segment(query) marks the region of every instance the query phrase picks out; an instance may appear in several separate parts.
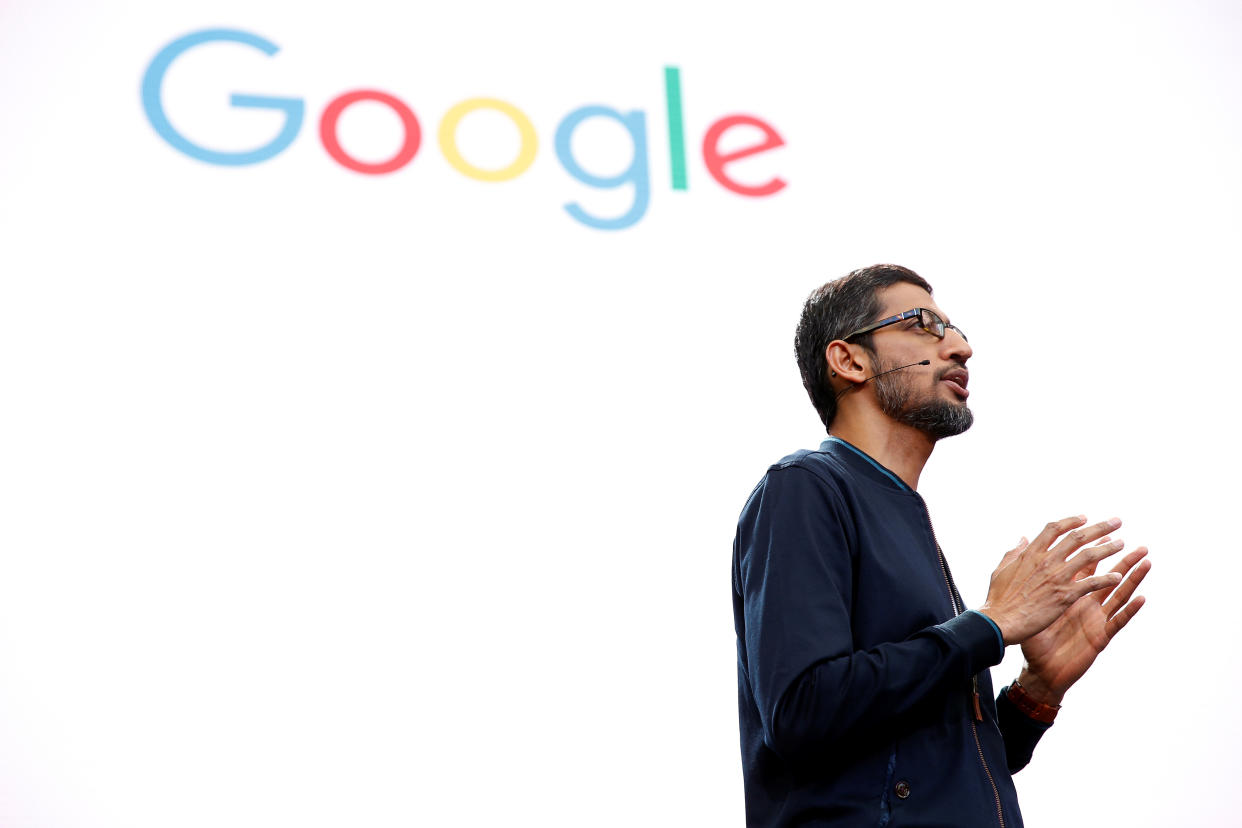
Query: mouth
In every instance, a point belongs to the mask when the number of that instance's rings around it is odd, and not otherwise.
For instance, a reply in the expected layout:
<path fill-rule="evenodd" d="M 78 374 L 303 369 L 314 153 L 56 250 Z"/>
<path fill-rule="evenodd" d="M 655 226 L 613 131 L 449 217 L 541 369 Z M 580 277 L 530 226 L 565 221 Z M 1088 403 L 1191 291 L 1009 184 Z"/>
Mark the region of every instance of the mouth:
<path fill-rule="evenodd" d="M 968 372 L 963 368 L 955 368 L 946 372 L 940 377 L 940 381 L 946 384 L 955 394 L 964 399 L 969 396 L 969 392 L 967 388 L 969 377 Z"/>

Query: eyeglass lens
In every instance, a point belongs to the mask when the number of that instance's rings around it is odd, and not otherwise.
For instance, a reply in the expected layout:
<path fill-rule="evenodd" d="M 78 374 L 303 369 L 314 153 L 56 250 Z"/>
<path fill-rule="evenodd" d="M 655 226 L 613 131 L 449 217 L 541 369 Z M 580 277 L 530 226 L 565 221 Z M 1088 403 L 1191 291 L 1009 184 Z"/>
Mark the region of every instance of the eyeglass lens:
<path fill-rule="evenodd" d="M 962 336 L 963 340 L 968 339 L 959 327 L 953 326 L 949 326 L 937 315 L 933 312 L 927 309 L 921 309 L 920 321 L 922 328 L 929 333 L 941 339 L 945 336 L 946 328 L 951 328 L 956 331 Z"/>

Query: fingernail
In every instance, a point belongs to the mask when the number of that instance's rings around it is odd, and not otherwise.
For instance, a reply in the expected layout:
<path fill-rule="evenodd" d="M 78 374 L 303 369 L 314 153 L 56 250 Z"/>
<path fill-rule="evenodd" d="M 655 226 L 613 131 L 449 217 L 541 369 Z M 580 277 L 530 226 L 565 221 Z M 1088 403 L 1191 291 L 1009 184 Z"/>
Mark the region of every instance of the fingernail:
<path fill-rule="evenodd" d="M 1115 517 L 1111 518 L 1107 521 L 1107 525 L 1112 528 L 1115 528 L 1121 525 L 1121 520 Z"/>

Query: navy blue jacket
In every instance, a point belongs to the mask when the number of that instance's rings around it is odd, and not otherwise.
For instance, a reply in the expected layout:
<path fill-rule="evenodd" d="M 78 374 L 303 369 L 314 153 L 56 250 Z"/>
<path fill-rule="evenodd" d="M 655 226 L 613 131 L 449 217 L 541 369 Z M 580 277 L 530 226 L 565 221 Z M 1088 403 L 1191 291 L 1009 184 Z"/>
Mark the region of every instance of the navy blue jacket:
<path fill-rule="evenodd" d="M 994 701 L 988 667 L 1001 662 L 1004 649 L 997 629 L 982 613 L 964 611 L 922 499 L 891 472 L 846 442 L 830 437 L 817 452 L 799 451 L 771 467 L 746 504 L 739 521 L 733 560 L 734 611 L 738 650 L 740 728 L 748 826 L 940 826 L 962 828 L 1023 825 L 1010 772 L 1024 767 L 1046 726 L 1022 715 L 1003 695 Z"/>

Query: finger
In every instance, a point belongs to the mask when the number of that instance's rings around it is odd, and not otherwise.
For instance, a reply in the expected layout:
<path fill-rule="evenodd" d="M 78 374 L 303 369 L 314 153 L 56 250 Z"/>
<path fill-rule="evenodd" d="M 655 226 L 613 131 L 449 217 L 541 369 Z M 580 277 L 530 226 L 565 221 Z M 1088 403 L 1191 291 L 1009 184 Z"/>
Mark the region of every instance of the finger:
<path fill-rule="evenodd" d="M 1115 588 L 1121 579 L 1121 575 L 1111 571 L 1102 575 L 1096 575 L 1074 582 L 1072 594 L 1075 601 L 1085 595 L 1098 590 Z"/>
<path fill-rule="evenodd" d="M 1124 540 L 1117 539 L 1083 549 L 1066 563 L 1066 567 L 1072 572 L 1076 573 L 1089 567 L 1094 568 L 1099 562 L 1121 550 L 1124 546 Z M 1114 571 L 1106 574 L 1116 574 Z"/>
<path fill-rule="evenodd" d="M 1033 549 L 1042 551 L 1049 549 L 1058 537 L 1069 531 L 1085 524 L 1086 520 L 1085 515 L 1077 515 L 1048 523 L 1030 544 Z"/>
<path fill-rule="evenodd" d="M 1025 536 L 1022 536 L 1016 546 L 1012 549 L 1005 553 L 998 567 L 1003 567 L 1011 562 L 1024 550 L 1029 546 L 1029 542 Z"/>
<path fill-rule="evenodd" d="M 1111 518 L 1099 523 L 1074 529 L 1052 550 L 1062 561 L 1083 546 L 1107 535 L 1120 526 L 1121 522 L 1119 518 Z"/>
<path fill-rule="evenodd" d="M 1110 617 L 1125 605 L 1150 570 L 1151 566 L 1150 561 L 1140 561 L 1147 553 L 1147 548 L 1140 548 L 1129 554 L 1114 568 L 1112 572 L 1129 573 L 1125 579 L 1103 604 L 1103 608 L 1106 617 Z M 1132 569 L 1137 563 L 1137 568 Z"/>
<path fill-rule="evenodd" d="M 1145 596 L 1137 596 L 1105 624 L 1105 636 L 1110 639 L 1126 626 L 1129 622 L 1145 604 Z"/>
<path fill-rule="evenodd" d="M 1097 568 L 1098 562 L 1094 562 L 1089 565 L 1084 567 L 1075 573 L 1073 580 L 1078 580 L 1095 574 Z"/>
<path fill-rule="evenodd" d="M 1084 577 L 1094 575 L 1098 565 L 1098 561 L 1090 564 L 1077 571 L 1073 576 L 1074 580 L 1078 580 Z M 1112 541 L 1111 537 L 1105 537 L 1095 545 L 1100 546 Z"/>

